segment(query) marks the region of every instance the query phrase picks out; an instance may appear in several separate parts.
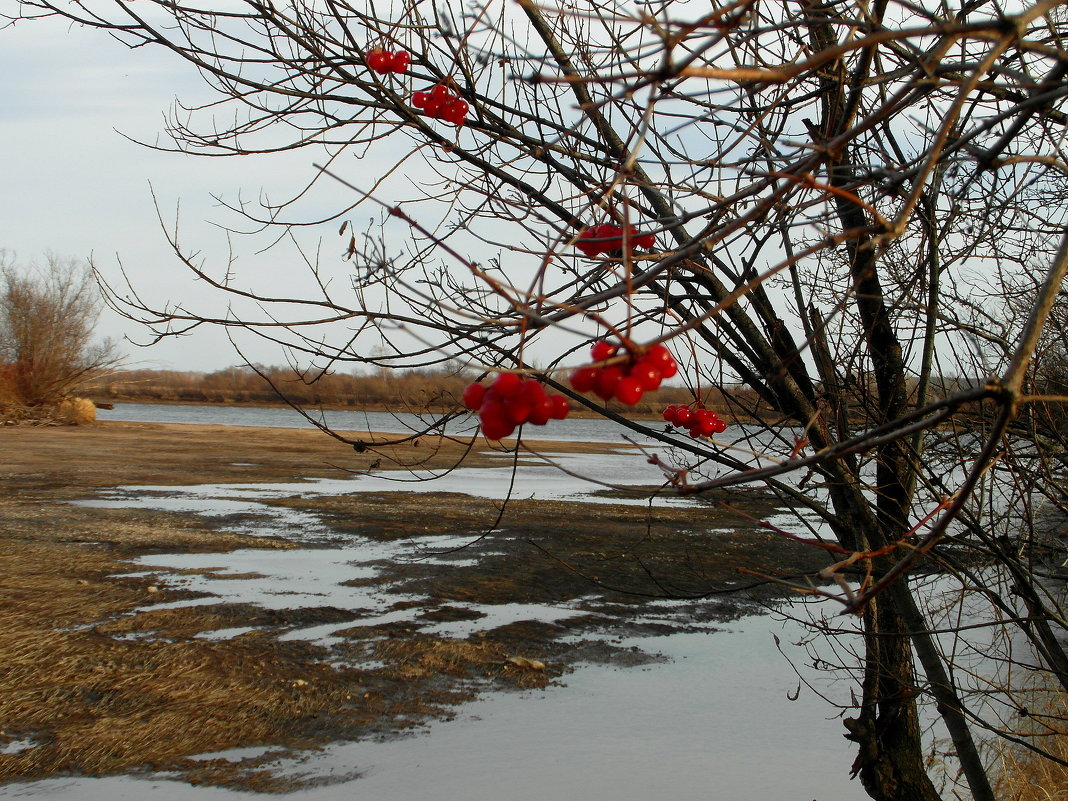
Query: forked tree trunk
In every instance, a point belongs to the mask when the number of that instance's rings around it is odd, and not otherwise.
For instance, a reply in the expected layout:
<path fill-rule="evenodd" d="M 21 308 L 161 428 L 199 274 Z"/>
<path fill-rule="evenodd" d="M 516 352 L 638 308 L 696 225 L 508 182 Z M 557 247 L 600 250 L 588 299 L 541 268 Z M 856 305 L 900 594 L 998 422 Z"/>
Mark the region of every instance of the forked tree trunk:
<path fill-rule="evenodd" d="M 845 721 L 849 738 L 858 744 L 859 751 L 853 766 L 854 775 L 858 775 L 867 793 L 876 801 L 940 801 L 940 797 L 925 769 L 915 695 L 917 691 L 910 642 L 903 619 L 888 596 L 880 596 L 870 602 L 864 614 L 865 672 L 860 716 Z"/>

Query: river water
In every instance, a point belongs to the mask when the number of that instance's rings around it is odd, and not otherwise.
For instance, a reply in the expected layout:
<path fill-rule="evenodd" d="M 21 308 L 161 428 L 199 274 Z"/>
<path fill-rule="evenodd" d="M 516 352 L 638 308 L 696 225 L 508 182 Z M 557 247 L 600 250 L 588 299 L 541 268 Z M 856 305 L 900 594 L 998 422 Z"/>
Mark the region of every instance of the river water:
<path fill-rule="evenodd" d="M 232 425 L 236 426 L 313 428 L 313 424 L 298 412 L 288 407 L 260 407 L 118 403 L 113 410 L 97 410 L 98 419 L 137 422 Z M 413 414 L 402 413 L 340 411 L 309 412 L 312 417 L 335 430 L 361 432 L 408 433 L 425 429 L 425 420 Z M 569 418 L 564 420 L 551 420 L 544 427 L 527 426 L 527 436 L 542 440 L 609 442 L 619 441 L 623 428 L 610 420 Z M 457 432 L 472 428 L 471 420 L 460 418 L 450 423 L 449 432 Z"/>
<path fill-rule="evenodd" d="M 758 801 L 855 801 L 866 797 L 858 783 L 847 779 L 852 752 L 832 701 L 848 702 L 849 686 L 809 667 L 804 628 L 784 615 L 766 614 L 703 630 L 633 640 L 644 651 L 663 655 L 665 660 L 637 667 L 581 666 L 563 679 L 565 684 L 538 691 L 492 693 L 459 708 L 456 719 L 435 722 L 411 736 L 393 740 L 338 743 L 279 763 L 281 771 L 323 781 L 295 794 L 270 797 L 318 801 L 373 799 L 377 801 L 526 800 L 639 801 L 658 795 L 677 801 L 704 799 Z M 358 590 L 342 583 L 375 559 L 404 558 L 404 552 L 360 552 L 321 547 L 279 553 L 243 550 L 228 554 L 159 554 L 140 558 L 144 571 L 157 576 L 176 571 L 166 582 L 213 593 L 205 602 L 234 600 L 302 604 L 298 590 L 316 595 L 315 603 L 374 610 L 374 599 L 346 595 Z M 301 531 L 312 543 L 317 521 L 285 517 L 301 513 L 260 502 L 282 493 L 328 494 L 381 488 L 369 477 L 288 485 L 127 488 L 104 496 L 93 505 L 136 506 L 207 515 L 255 514 L 254 531 Z M 0 796 L 92 801 L 140 801 L 150 792 L 175 801 L 249 798 L 256 795 L 182 784 L 157 777 L 63 778 L 0 787 Z M 103 420 L 293 427 L 304 423 L 294 411 L 279 409 L 121 404 L 99 416 Z M 443 481 L 387 487 L 412 491 L 462 491 L 492 497 L 506 489 L 508 470 L 460 468 Z M 587 500 L 592 489 L 550 467 L 532 464 L 520 469 L 523 496 Z M 619 427 L 606 421 L 568 420 L 539 433 L 539 439 L 621 442 Z M 334 412 L 328 422 L 338 429 L 401 432 L 414 421 L 391 414 Z M 574 471 L 602 475 L 613 458 L 623 483 L 648 483 L 648 475 L 618 468 L 619 454 L 563 455 Z M 550 620 L 575 610 L 527 607 L 494 609 L 486 625 L 539 616 Z M 331 643 L 332 629 L 319 627 L 286 635 Z M 799 619 L 836 611 L 799 603 L 788 611 Z M 261 598 L 247 580 L 228 580 L 227 574 L 263 574 Z M 207 565 L 225 568 L 207 576 L 186 570 Z M 441 636 L 464 636 L 464 631 L 442 631 Z M 415 539 L 399 547 L 420 548 Z M 233 760 L 256 752 L 229 754 Z"/>

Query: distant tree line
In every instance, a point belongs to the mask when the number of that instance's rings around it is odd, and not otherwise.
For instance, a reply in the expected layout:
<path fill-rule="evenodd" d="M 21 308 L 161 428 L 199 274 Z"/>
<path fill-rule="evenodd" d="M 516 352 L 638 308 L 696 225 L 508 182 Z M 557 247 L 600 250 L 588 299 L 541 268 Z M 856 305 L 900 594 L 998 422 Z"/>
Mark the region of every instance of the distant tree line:
<path fill-rule="evenodd" d="M 136 369 L 117 371 L 92 385 L 88 394 L 98 402 L 141 402 L 247 404 L 282 404 L 281 396 L 298 405 L 348 408 L 381 409 L 431 413 L 458 407 L 464 388 L 479 377 L 478 371 L 464 368 L 431 368 L 404 370 L 383 370 L 373 373 L 352 373 L 338 372 L 309 374 L 286 366 L 235 366 L 212 372 Z M 636 411 L 657 415 L 669 403 L 688 403 L 693 396 L 685 387 L 664 387 L 659 392 L 646 396 Z M 747 389 L 721 391 L 717 387 L 705 403 L 727 414 L 733 409 L 750 408 L 754 400 Z"/>

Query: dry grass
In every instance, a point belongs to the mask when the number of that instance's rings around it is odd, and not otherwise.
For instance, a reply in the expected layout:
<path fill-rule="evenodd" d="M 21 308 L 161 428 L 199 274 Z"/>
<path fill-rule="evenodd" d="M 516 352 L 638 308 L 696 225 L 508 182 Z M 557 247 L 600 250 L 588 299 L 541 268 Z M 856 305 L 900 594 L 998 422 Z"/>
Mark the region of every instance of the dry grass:
<path fill-rule="evenodd" d="M 367 715 L 351 697 L 350 676 L 318 663 L 314 647 L 298 643 L 281 644 L 262 634 L 214 643 L 181 635 L 212 627 L 211 610 L 188 612 L 207 617 L 199 627 L 191 620 L 162 639 L 120 640 L 108 635 L 98 623 L 137 615 L 137 607 L 155 600 L 147 580 L 109 576 L 118 568 L 108 547 L 43 539 L 9 539 L 0 555 L 0 591 L 6 599 L 0 638 L 4 669 L 0 674 L 0 743 L 27 737 L 36 745 L 13 754 L 0 755 L 0 779 L 31 778 L 62 772 L 103 774 L 138 766 L 173 764 L 188 754 L 257 742 L 287 745 L 313 741 L 305 723 L 327 710 L 361 719 Z"/>
<path fill-rule="evenodd" d="M 394 675 L 405 680 L 426 679 L 441 675 L 460 677 L 476 675 L 497 677 L 520 688 L 545 687 L 553 676 L 539 660 L 513 656 L 499 643 L 487 641 L 476 642 L 446 638 L 417 637 L 383 642 L 375 649 L 377 657 L 390 665 Z"/>
<path fill-rule="evenodd" d="M 96 422 L 96 407 L 92 400 L 78 397 L 62 397 L 53 402 L 34 406 L 28 406 L 18 401 L 10 391 L 0 384 L 0 423 L 5 425 L 24 424 L 39 426 L 49 426 L 88 425 Z"/>
<path fill-rule="evenodd" d="M 96 408 L 94 403 L 86 398 L 74 397 L 68 397 L 59 402 L 56 406 L 53 415 L 61 424 L 72 425 L 86 425 L 96 422 Z"/>
<path fill-rule="evenodd" d="M 999 799 L 1006 801 L 1062 801 L 1068 798 L 1068 767 L 1023 747 L 1002 742 L 997 755 L 995 790 Z M 1033 699 L 1026 719 L 1030 725 L 1022 734 L 1032 746 L 1042 749 L 1058 759 L 1068 762 L 1068 694 L 1059 687 L 1055 688 L 1051 684 L 1029 694 Z"/>
<path fill-rule="evenodd" d="M 28 488 L 0 498 L 0 597 L 4 598 L 0 631 L 0 745 L 20 742 L 21 749 L 0 756 L 0 782 L 41 778 L 57 774 L 102 775 L 149 768 L 181 771 L 191 781 L 273 791 L 296 789 L 294 782 L 254 760 L 236 765 L 225 760 L 189 760 L 191 755 L 256 744 L 284 749 L 313 747 L 332 740 L 353 739 L 414 724 L 474 695 L 476 688 L 466 677 L 521 686 L 542 686 L 550 672 L 512 657 L 502 645 L 416 637 L 409 642 L 390 642 L 377 654 L 384 664 L 368 669 L 336 667 L 323 649 L 304 642 L 280 642 L 272 632 L 305 624 L 331 610 L 289 610 L 283 615 L 244 605 L 210 605 L 167 609 L 154 606 L 183 597 L 179 590 L 157 588 L 154 576 L 118 576 L 131 566 L 121 560 L 157 549 L 199 551 L 245 547 L 290 548 L 293 544 L 219 532 L 174 515 L 115 509 L 92 509 L 36 500 Z M 220 642 L 197 637 L 202 631 L 253 625 L 260 629 Z M 376 648 L 385 632 L 364 632 L 370 639 L 354 642 L 354 651 Z"/>

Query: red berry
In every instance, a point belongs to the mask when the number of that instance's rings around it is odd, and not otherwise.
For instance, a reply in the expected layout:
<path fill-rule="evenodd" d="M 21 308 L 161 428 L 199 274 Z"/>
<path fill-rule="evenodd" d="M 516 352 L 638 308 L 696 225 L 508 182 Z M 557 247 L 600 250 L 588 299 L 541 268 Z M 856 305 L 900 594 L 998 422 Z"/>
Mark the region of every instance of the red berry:
<path fill-rule="evenodd" d="M 675 424 L 680 427 L 686 427 L 690 425 L 692 418 L 692 411 L 687 407 L 683 406 L 678 408 L 675 414 Z"/>
<path fill-rule="evenodd" d="M 575 244 L 576 248 L 582 252 L 587 258 L 594 258 L 599 252 L 599 248 L 596 243 L 583 241 L 581 236 Z"/>
<path fill-rule="evenodd" d="M 449 89 L 445 84 L 439 83 L 433 87 L 431 93 L 433 97 L 439 100 L 444 100 L 452 98 L 453 96 Z"/>
<path fill-rule="evenodd" d="M 622 248 L 622 239 L 623 229 L 618 226 L 605 224 L 600 226 L 601 230 L 600 236 L 604 240 L 601 245 L 604 252 L 617 251 Z"/>
<path fill-rule="evenodd" d="M 504 404 L 506 419 L 515 425 L 521 425 L 529 419 L 531 411 L 531 405 L 523 398 L 519 394 L 506 400 Z"/>
<path fill-rule="evenodd" d="M 365 55 L 365 63 L 376 73 L 384 74 L 391 71 L 392 56 L 381 47 L 375 47 Z"/>
<path fill-rule="evenodd" d="M 599 368 L 589 367 L 576 369 L 570 376 L 570 381 L 572 388 L 581 393 L 589 392 L 594 388 L 598 376 L 600 372 Z"/>
<path fill-rule="evenodd" d="M 531 405 L 528 420 L 528 422 L 534 425 L 545 425 L 552 417 L 553 405 L 550 397 L 544 395 L 538 402 Z"/>
<path fill-rule="evenodd" d="M 442 106 L 442 101 L 432 95 L 424 102 L 423 111 L 426 116 L 436 119 L 440 117 L 440 110 Z"/>
<path fill-rule="evenodd" d="M 632 241 L 635 246 L 645 250 L 650 250 L 655 247 L 655 235 L 651 233 L 632 237 Z"/>
<path fill-rule="evenodd" d="M 597 235 L 598 227 L 587 229 L 580 234 L 576 242 L 576 248 L 580 250 L 584 255 L 591 258 L 594 257 L 602 251 L 600 242 L 594 241 Z"/>
<path fill-rule="evenodd" d="M 463 125 L 467 115 L 467 102 L 453 99 L 448 101 L 442 107 L 440 113 L 441 119 L 459 126 Z"/>
<path fill-rule="evenodd" d="M 595 382 L 594 389 L 594 393 L 603 400 L 607 401 L 614 396 L 616 387 L 623 378 L 623 373 L 622 368 L 615 366 L 610 366 L 600 370 Z"/>
<path fill-rule="evenodd" d="M 640 360 L 631 366 L 629 375 L 637 379 L 641 385 L 643 391 L 654 391 L 660 386 L 662 379 L 660 371 L 657 367 L 644 360 Z"/>
<path fill-rule="evenodd" d="M 594 343 L 591 348 L 591 357 L 593 361 L 598 362 L 605 361 L 613 356 L 617 353 L 618 347 L 606 341 L 602 340 Z"/>
<path fill-rule="evenodd" d="M 426 106 L 431 97 L 430 93 L 423 91 L 418 91 L 413 93 L 411 101 L 413 106 L 418 109 L 425 109 Z"/>
<path fill-rule="evenodd" d="M 491 440 L 499 440 L 510 435 L 514 432 L 515 426 L 506 419 L 491 418 L 493 419 L 482 421 L 482 433 L 485 438 Z"/>
<path fill-rule="evenodd" d="M 727 428 L 725 422 L 719 419 L 715 419 L 714 428 L 713 433 L 723 433 Z"/>
<path fill-rule="evenodd" d="M 550 415 L 551 419 L 565 419 L 570 411 L 569 403 L 565 396 L 559 394 L 555 394 L 548 397 L 552 407 Z"/>
<path fill-rule="evenodd" d="M 508 418 L 504 403 L 499 400 L 495 399 L 484 403 L 479 412 L 483 435 L 488 439 L 498 439 L 511 434 L 514 429 L 514 425 Z"/>
<path fill-rule="evenodd" d="M 661 344 L 657 344 L 648 349 L 643 358 L 643 360 L 659 369 L 664 380 L 675 375 L 678 370 L 677 364 L 674 358 L 665 346 Z"/>
<path fill-rule="evenodd" d="M 663 419 L 668 422 L 674 424 L 675 422 L 675 415 L 679 407 L 675 405 L 670 405 L 663 410 L 662 415 Z"/>
<path fill-rule="evenodd" d="M 392 54 L 389 65 L 392 72 L 402 74 L 406 72 L 410 62 L 410 54 L 402 50 Z"/>
<path fill-rule="evenodd" d="M 478 383 L 474 383 L 465 388 L 463 395 L 463 405 L 470 410 L 478 410 L 481 406 L 485 398 L 486 392 L 486 387 Z"/>
<path fill-rule="evenodd" d="M 492 386 L 499 396 L 506 399 L 516 396 L 520 391 L 523 381 L 520 376 L 514 373 L 500 373 Z"/>
<path fill-rule="evenodd" d="M 643 390 L 639 380 L 631 376 L 627 376 L 620 379 L 615 388 L 614 395 L 620 402 L 626 405 L 634 405 L 642 398 Z"/>
<path fill-rule="evenodd" d="M 538 380 L 531 378 L 521 381 L 520 395 L 528 405 L 533 406 L 546 397 L 546 393 L 544 388 Z"/>

